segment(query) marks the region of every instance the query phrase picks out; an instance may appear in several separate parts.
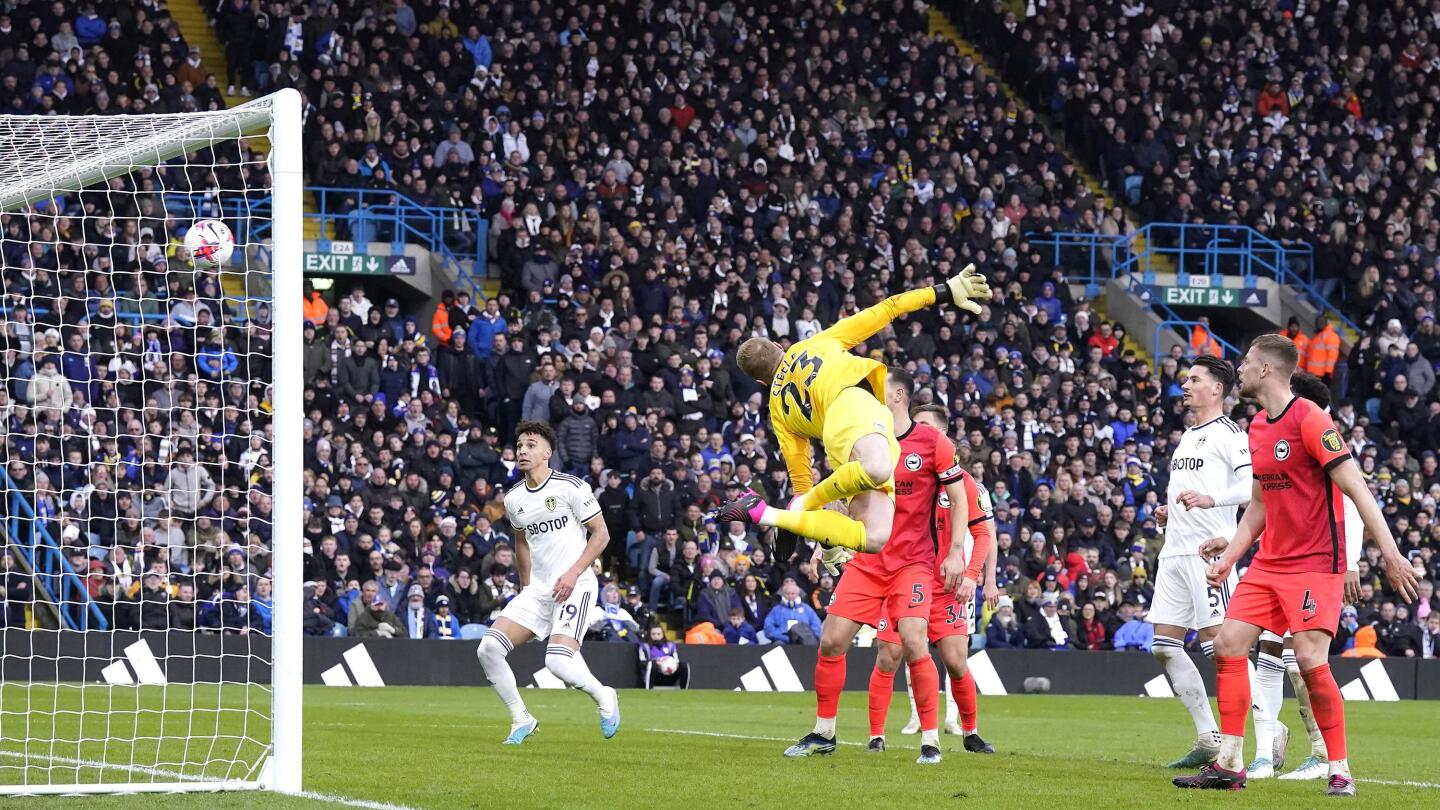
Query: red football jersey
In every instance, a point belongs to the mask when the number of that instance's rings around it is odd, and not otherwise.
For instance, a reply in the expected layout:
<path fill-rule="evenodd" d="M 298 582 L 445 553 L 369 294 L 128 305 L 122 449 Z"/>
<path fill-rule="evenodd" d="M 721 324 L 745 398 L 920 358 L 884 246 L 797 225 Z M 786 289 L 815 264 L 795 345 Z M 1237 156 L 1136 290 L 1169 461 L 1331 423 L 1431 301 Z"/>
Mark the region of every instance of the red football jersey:
<path fill-rule="evenodd" d="M 985 558 L 988 554 L 991 535 L 989 520 L 992 512 L 988 493 L 983 493 L 971 474 L 962 469 L 961 474 L 968 506 L 968 530 L 972 541 L 967 560 L 967 574 L 980 583 Z M 940 570 L 946 557 L 950 534 L 951 504 L 949 497 L 942 488 L 938 497 L 935 524 L 938 541 L 935 569 L 936 582 L 942 581 Z"/>
<path fill-rule="evenodd" d="M 1327 473 L 1332 467 L 1352 457 L 1329 415 L 1311 401 L 1295 396 L 1281 412 L 1273 417 L 1263 410 L 1251 422 L 1248 437 L 1254 477 L 1260 484 L 1265 506 L 1267 532 L 1253 561 L 1254 566 L 1277 573 L 1344 572 L 1346 564 L 1342 493 Z"/>
<path fill-rule="evenodd" d="M 873 571 L 894 572 L 910 565 L 936 566 L 936 555 L 940 542 L 936 534 L 935 514 L 942 485 L 955 480 L 964 472 L 957 459 L 953 443 L 939 431 L 925 424 L 912 422 L 911 428 L 897 438 L 900 445 L 900 456 L 894 476 L 896 495 L 895 517 L 890 538 L 879 554 L 858 554 L 851 563 Z"/>

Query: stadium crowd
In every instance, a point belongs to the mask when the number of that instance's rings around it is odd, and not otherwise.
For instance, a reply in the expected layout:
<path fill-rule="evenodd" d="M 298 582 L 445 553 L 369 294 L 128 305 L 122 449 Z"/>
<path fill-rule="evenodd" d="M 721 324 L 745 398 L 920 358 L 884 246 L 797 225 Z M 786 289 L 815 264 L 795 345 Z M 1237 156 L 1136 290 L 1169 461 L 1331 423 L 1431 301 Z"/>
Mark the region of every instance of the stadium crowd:
<path fill-rule="evenodd" d="M 1087 186 L 1035 110 L 1054 118 L 1075 155 L 1090 155 L 1117 197 L 1143 175 L 1132 210 L 1143 219 L 1236 220 L 1316 245 L 1316 271 L 1365 330 L 1329 378 L 1340 393 L 1336 415 L 1413 563 L 1431 583 L 1440 575 L 1440 488 L 1434 245 L 1428 39 L 1408 58 L 1414 101 L 1381 103 L 1408 51 L 1386 43 L 1379 22 L 1351 26 L 1352 45 L 1291 3 L 1287 22 L 1208 12 L 1157 11 L 1164 3 L 1033 4 L 1043 13 L 1022 21 L 987 3 L 956 3 L 1021 97 L 946 40 L 928 35 L 926 15 L 912 3 L 726 3 L 703 9 L 637 0 L 609 4 L 436 2 L 224 3 L 216 11 L 231 83 L 254 94 L 294 85 L 307 95 L 306 164 L 311 184 L 398 191 L 427 204 L 481 212 L 502 291 L 487 302 L 457 289 L 432 313 L 351 285 L 305 298 L 307 633 L 456 638 L 465 624 L 487 624 L 516 592 L 515 554 L 500 502 L 516 478 L 511 428 L 519 418 L 549 420 L 560 435 L 554 465 L 594 485 L 614 542 L 598 566 L 607 585 L 591 637 L 638 641 L 656 618 L 733 642 L 812 642 L 835 584 L 794 538 L 715 524 L 706 513 L 746 487 L 783 502 L 790 493 L 758 386 L 735 368 L 732 349 L 751 334 L 793 342 L 900 289 L 932 283 L 973 261 L 997 292 L 980 316 L 920 311 L 862 349 L 916 374 L 919 401 L 946 404 L 973 471 L 994 495 L 1004 597 L 982 634 L 990 646 L 1144 649 L 1170 451 L 1185 423 L 1180 397 L 1184 358 L 1147 362 L 1025 237 L 1046 230 L 1125 232 L 1126 214 Z M 215 383 L 257 376 L 266 323 L 227 312 L 214 279 L 173 280 L 139 228 L 86 234 L 164 298 L 167 320 L 97 338 L 107 275 L 88 257 L 41 252 L 55 281 L 53 348 L 8 328 L 8 469 L 53 534 L 74 549 L 117 626 L 184 626 L 193 609 L 201 626 L 263 633 L 268 607 L 264 392 Z M 49 59 L 60 33 L 94 23 L 58 2 L 0 19 L 7 110 L 76 112 L 186 107 L 217 80 L 182 74 L 184 46 L 158 6 L 92 6 L 149 37 L 85 43 Z M 1355 627 L 1373 625 L 1388 655 L 1435 654 L 1440 598 L 1395 606 L 1367 555 Z M 46 218 L 6 217 L 6 291 L 46 281 L 22 249 Z M 1274 68 L 1303 74 L 1282 123 L 1266 80 Z M 155 79 L 157 94 L 91 73 L 105 65 Z M 1355 115 L 1325 81 L 1355 93 L 1376 111 Z M 137 344 L 128 400 L 118 367 Z M 210 359 L 235 344 L 240 371 Z M 196 342 L 201 319 L 224 343 Z M 58 303 L 89 285 L 87 305 Z M 148 363 L 152 336 L 169 362 Z M 1243 425 L 1255 406 L 1239 402 L 1233 414 Z M 125 69 L 144 50 L 146 73 Z"/>

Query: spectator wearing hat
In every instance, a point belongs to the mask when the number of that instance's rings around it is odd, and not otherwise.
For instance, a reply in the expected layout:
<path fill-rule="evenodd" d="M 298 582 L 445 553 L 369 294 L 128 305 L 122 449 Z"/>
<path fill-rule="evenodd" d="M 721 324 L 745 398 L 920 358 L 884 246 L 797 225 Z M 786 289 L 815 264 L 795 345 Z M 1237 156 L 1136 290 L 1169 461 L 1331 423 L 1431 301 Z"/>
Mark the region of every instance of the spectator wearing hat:
<path fill-rule="evenodd" d="M 1024 626 L 1025 646 L 1030 649 L 1039 649 L 1062 650 L 1075 648 L 1078 640 L 1075 623 L 1066 611 L 1061 613 L 1059 595 L 1054 592 L 1047 592 L 1041 596 L 1041 612 L 1027 621 Z"/>
<path fill-rule="evenodd" d="M 637 643 L 641 643 L 641 630 L 640 625 L 626 607 L 621 590 L 613 583 L 608 583 L 600 594 L 600 610 L 586 630 L 586 640 L 611 641 Z"/>
<path fill-rule="evenodd" d="M 370 599 L 366 607 L 358 612 L 349 629 L 349 635 L 359 638 L 386 638 L 407 637 L 402 621 L 391 611 L 384 599 L 378 595 Z"/>
<path fill-rule="evenodd" d="M 699 622 L 709 622 L 718 629 L 724 627 L 728 622 L 732 610 L 743 610 L 739 597 L 727 581 L 724 573 L 717 568 L 709 574 L 704 588 L 698 596 L 695 618 Z"/>
<path fill-rule="evenodd" d="M 1008 649 L 1025 647 L 1025 629 L 1015 614 L 1013 598 L 1003 594 L 998 601 L 996 610 L 986 625 L 986 648 Z"/>
<path fill-rule="evenodd" d="M 393 558 L 384 561 L 379 575 L 376 580 L 377 593 L 385 602 L 388 608 L 393 612 L 398 612 L 404 609 L 407 600 L 408 588 L 407 584 L 403 577 L 406 569 L 404 564 L 398 559 Z"/>
<path fill-rule="evenodd" d="M 418 584 L 410 584 L 407 590 L 406 600 L 401 614 L 402 630 L 404 636 L 413 639 L 429 638 L 434 625 L 434 618 L 431 612 L 425 605 L 425 590 Z"/>
<path fill-rule="evenodd" d="M 443 640 L 456 640 L 460 638 L 460 624 L 457 617 L 451 613 L 450 599 L 444 595 L 436 597 L 434 611 L 430 616 L 430 623 L 427 628 L 427 638 Z"/>
<path fill-rule="evenodd" d="M 517 595 L 518 589 L 515 582 L 509 578 L 507 566 L 501 562 L 494 562 L 487 570 L 489 575 L 479 585 L 479 613 L 472 617 L 477 623 L 491 624 L 499 615 L 507 603 Z"/>

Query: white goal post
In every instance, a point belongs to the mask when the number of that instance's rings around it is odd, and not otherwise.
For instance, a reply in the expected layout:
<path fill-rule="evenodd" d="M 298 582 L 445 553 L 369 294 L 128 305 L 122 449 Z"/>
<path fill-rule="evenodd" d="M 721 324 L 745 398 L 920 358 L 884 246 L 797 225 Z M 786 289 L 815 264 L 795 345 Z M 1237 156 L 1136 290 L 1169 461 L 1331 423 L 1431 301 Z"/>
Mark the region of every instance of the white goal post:
<path fill-rule="evenodd" d="M 303 587 L 303 250 L 302 96 L 287 88 L 228 111 L 139 116 L 0 116 L 0 449 L 6 450 L 0 484 L 0 785 L 0 795 L 301 790 Z M 185 230 L 200 219 L 221 219 L 235 235 L 235 250 L 225 267 L 197 267 L 182 247 Z"/>

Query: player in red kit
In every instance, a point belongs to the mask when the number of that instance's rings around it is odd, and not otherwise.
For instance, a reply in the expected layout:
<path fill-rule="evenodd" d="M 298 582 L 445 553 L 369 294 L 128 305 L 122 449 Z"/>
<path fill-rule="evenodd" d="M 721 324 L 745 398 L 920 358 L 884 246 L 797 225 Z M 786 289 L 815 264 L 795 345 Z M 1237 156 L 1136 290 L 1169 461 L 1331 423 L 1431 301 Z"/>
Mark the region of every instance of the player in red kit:
<path fill-rule="evenodd" d="M 959 588 L 945 590 L 939 566 L 935 571 L 934 589 L 929 621 L 928 640 L 937 647 L 950 678 L 950 688 L 961 722 L 952 730 L 961 734 L 965 750 L 976 753 L 994 753 L 994 749 L 979 736 L 975 684 L 966 662 L 976 590 L 983 577 L 985 599 L 993 604 L 998 598 L 993 561 L 996 553 L 992 517 L 989 496 L 968 472 L 961 471 L 964 496 L 969 506 L 969 518 L 965 533 L 972 542 L 966 551 L 968 562 Z M 893 692 L 893 679 L 900 660 L 899 638 L 892 626 L 886 624 L 877 635 L 880 646 L 870 683 L 869 698 L 871 732 L 870 751 L 884 751 L 884 726 Z M 944 406 L 926 405 L 916 409 L 913 417 L 916 422 L 928 424 L 944 432 L 948 427 L 948 414 Z M 934 515 L 936 537 L 951 537 L 951 502 L 947 491 L 941 493 Z"/>
<path fill-rule="evenodd" d="M 1268 524 L 1272 528 L 1231 597 L 1214 647 L 1222 741 L 1218 759 L 1195 776 L 1174 779 L 1177 787 L 1236 790 L 1246 785 L 1243 750 L 1246 716 L 1251 704 L 1247 656 L 1264 629 L 1279 635 L 1292 632 L 1294 650 L 1329 757 L 1328 795 L 1355 795 L 1355 783 L 1348 769 L 1342 698 L 1328 665 L 1328 649 L 1340 617 L 1346 565 L 1342 492 L 1356 504 L 1364 526 L 1381 550 L 1386 578 L 1402 600 L 1413 603 L 1417 592 L 1415 573 L 1399 551 L 1377 504 L 1331 418 L 1317 405 L 1292 393 L 1291 379 L 1299 357 L 1294 343 L 1280 335 L 1264 335 L 1253 341 L 1238 370 L 1241 396 L 1256 399 L 1263 409 L 1251 422 L 1248 438 L 1254 478 L 1251 502 L 1231 539 L 1215 538 L 1201 545 L 1200 555 L 1210 561 L 1206 579 L 1218 588 Z"/>
<path fill-rule="evenodd" d="M 929 695 L 919 706 L 922 730 L 920 765 L 941 762 L 938 723 L 938 675 L 926 641 L 937 556 L 945 554 L 940 563 L 946 589 L 957 587 L 964 570 L 963 530 L 943 550 L 934 533 L 933 515 L 942 486 L 954 500 L 952 517 L 962 529 L 967 522 L 968 504 L 964 497 L 954 446 L 944 434 L 930 426 L 915 423 L 908 417 L 914 378 L 903 369 L 891 368 L 886 377 L 886 404 L 893 416 L 901 451 L 894 475 L 896 503 L 895 520 L 889 540 L 878 554 L 858 553 L 844 571 L 823 624 L 815 674 L 817 718 L 814 730 L 784 752 L 788 758 L 832 753 L 835 749 L 835 720 L 845 679 L 845 654 L 862 625 L 878 628 L 895 623 L 917 696 Z"/>

